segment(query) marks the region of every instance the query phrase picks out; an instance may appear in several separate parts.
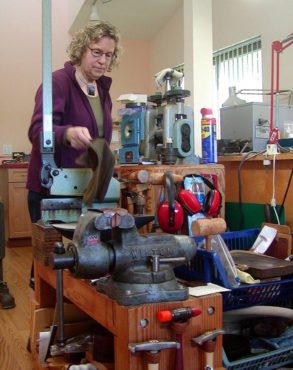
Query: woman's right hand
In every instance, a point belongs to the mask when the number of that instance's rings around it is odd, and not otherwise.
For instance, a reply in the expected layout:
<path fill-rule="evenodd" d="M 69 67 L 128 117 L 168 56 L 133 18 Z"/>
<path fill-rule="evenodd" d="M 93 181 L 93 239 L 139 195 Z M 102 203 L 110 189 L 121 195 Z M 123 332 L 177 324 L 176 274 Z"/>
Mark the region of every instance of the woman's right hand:
<path fill-rule="evenodd" d="M 81 126 L 77 126 L 75 127 L 71 127 L 66 130 L 65 135 L 65 139 L 68 144 L 72 147 L 76 149 L 86 149 L 92 139 L 92 138 L 87 128 Z"/>

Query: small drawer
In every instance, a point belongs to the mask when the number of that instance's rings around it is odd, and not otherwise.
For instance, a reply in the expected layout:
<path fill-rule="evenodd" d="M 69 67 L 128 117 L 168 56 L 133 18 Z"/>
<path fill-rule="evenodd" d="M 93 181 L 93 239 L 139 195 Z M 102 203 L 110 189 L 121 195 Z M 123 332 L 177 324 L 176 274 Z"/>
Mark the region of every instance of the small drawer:
<path fill-rule="evenodd" d="M 8 172 L 8 182 L 26 182 L 27 176 L 27 169 L 9 169 Z"/>

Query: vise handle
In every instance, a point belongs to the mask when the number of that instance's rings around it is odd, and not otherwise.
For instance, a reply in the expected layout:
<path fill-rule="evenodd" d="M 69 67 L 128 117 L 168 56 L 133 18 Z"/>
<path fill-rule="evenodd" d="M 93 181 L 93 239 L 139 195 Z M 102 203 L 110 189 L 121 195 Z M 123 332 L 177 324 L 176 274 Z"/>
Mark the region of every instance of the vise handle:
<path fill-rule="evenodd" d="M 128 347 L 132 354 L 133 353 L 134 353 L 142 351 L 159 351 L 165 349 L 169 349 L 174 348 L 179 349 L 181 344 L 176 341 L 166 340 L 168 341 L 162 340 L 149 340 L 151 341 L 147 341 L 139 343 L 129 343 Z"/>
<path fill-rule="evenodd" d="M 158 255 L 154 255 L 150 257 L 152 264 L 152 268 L 153 272 L 158 272 L 160 268 L 160 263 L 167 263 L 178 262 L 182 262 L 182 263 L 186 262 L 186 257 L 162 257 Z"/>

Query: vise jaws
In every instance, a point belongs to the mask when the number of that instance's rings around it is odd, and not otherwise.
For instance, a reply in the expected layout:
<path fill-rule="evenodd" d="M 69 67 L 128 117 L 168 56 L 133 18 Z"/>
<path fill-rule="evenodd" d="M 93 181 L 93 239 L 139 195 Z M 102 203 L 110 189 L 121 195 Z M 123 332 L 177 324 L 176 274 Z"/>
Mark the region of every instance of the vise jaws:
<path fill-rule="evenodd" d="M 74 233 L 72 240 L 62 254 L 51 253 L 49 265 L 54 269 L 68 269 L 76 278 L 89 279 L 96 279 L 94 283 L 98 291 L 104 293 L 122 305 L 134 305 L 155 302 L 184 300 L 188 298 L 188 289 L 177 282 L 173 268 L 186 263 L 193 258 L 196 252 L 196 243 L 191 237 L 184 235 L 161 234 L 161 233 L 140 234 L 135 225 L 135 218 L 125 210 L 117 208 L 100 212 L 89 211 L 81 216 Z"/>

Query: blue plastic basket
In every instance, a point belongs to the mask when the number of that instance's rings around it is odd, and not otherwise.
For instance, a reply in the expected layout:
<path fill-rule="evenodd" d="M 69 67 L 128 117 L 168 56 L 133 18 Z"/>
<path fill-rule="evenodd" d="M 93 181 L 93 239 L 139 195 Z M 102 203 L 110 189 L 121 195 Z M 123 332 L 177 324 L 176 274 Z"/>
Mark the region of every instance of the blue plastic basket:
<path fill-rule="evenodd" d="M 260 229 L 251 229 L 247 230 L 235 231 L 229 232 L 225 232 L 222 236 L 222 237 L 225 241 L 227 246 L 228 246 L 229 250 L 235 250 L 233 249 L 242 250 L 249 250 L 252 246 L 258 235 L 260 231 Z"/>
<path fill-rule="evenodd" d="M 267 370 L 278 369 L 286 365 L 292 364 L 293 360 L 293 349 L 291 346 L 287 346 L 281 349 L 275 350 L 262 354 L 252 356 L 230 362 L 228 359 L 224 350 L 222 352 L 222 359 L 224 367 L 228 370 Z"/>

